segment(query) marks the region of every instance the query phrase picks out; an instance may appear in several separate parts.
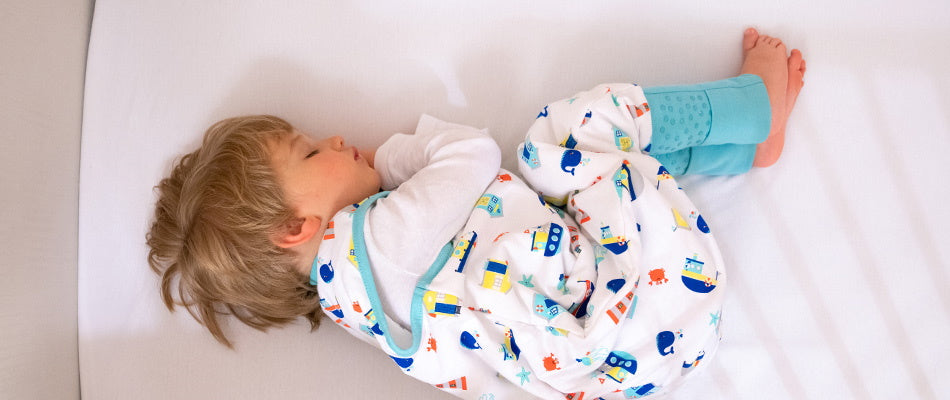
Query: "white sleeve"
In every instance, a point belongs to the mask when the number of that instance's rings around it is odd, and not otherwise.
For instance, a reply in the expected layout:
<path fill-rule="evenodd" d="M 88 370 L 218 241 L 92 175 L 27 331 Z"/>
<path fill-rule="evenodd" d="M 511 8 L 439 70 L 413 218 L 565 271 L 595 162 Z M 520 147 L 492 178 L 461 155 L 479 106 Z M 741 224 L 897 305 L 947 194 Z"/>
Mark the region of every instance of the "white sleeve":
<path fill-rule="evenodd" d="M 397 134 L 390 138 L 376 151 L 375 166 L 381 178 L 383 189 L 392 191 L 387 197 L 379 200 L 366 218 L 368 240 L 376 250 L 370 257 L 388 261 L 386 268 L 373 268 L 379 279 L 385 279 L 385 273 L 391 273 L 405 280 L 420 276 L 426 271 L 441 249 L 464 227 L 477 201 L 497 175 L 500 167 L 501 155 L 498 146 L 486 131 L 441 121 L 423 114 L 414 135 Z"/>

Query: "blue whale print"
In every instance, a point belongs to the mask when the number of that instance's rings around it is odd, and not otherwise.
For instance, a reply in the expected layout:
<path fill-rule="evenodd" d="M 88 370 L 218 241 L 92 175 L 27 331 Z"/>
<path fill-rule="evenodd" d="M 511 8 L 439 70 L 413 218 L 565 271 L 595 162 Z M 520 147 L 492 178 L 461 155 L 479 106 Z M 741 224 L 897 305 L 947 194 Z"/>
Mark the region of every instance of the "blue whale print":
<path fill-rule="evenodd" d="M 616 293 L 623 287 L 626 282 L 625 279 L 621 278 L 617 278 L 610 281 L 606 284 L 606 286 L 611 292 Z"/>
<path fill-rule="evenodd" d="M 656 335 L 657 348 L 660 354 L 664 356 L 674 353 L 673 345 L 677 335 L 670 331 L 662 331 Z"/>
<path fill-rule="evenodd" d="M 390 356 L 396 364 L 400 367 L 405 369 L 410 367 L 413 363 L 415 361 L 411 358 L 402 358 Z"/>
<path fill-rule="evenodd" d="M 334 276 L 334 270 L 332 266 L 332 260 L 326 264 L 322 264 L 319 268 L 319 273 L 323 281 L 327 283 L 331 282 Z"/>
<path fill-rule="evenodd" d="M 477 342 L 475 338 L 471 333 L 467 331 L 463 331 L 460 337 L 460 342 L 462 346 L 468 349 L 481 349 L 481 346 Z"/>
<path fill-rule="evenodd" d="M 574 167 L 580 164 L 582 155 L 580 151 L 571 149 L 567 149 L 563 154 L 561 160 L 561 169 L 565 172 L 567 172 L 574 176 Z"/>
<path fill-rule="evenodd" d="M 697 226 L 699 230 L 703 233 L 707 233 L 707 235 L 710 231 L 709 226 L 701 215 L 699 215 L 697 219 Z"/>

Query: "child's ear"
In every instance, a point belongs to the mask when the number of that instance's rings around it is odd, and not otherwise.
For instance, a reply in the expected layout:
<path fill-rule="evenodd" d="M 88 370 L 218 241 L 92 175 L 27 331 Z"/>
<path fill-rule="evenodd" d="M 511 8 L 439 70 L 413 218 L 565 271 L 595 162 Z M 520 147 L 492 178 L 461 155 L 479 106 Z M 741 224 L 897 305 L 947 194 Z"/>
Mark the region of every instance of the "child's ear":
<path fill-rule="evenodd" d="M 290 248 L 307 242 L 319 232 L 322 226 L 322 219 L 318 216 L 308 216 L 293 219 L 287 223 L 273 239 L 274 244 L 282 248 Z"/>

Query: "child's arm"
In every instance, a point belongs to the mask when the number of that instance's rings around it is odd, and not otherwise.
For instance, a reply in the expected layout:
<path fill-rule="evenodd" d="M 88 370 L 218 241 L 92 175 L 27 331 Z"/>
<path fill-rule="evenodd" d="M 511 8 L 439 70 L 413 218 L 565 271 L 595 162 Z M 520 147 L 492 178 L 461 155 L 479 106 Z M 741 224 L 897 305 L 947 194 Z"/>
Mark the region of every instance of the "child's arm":
<path fill-rule="evenodd" d="M 372 241 L 378 253 L 388 258 L 403 272 L 418 276 L 424 273 L 444 245 L 462 229 L 479 197 L 498 174 L 501 157 L 497 144 L 485 131 L 440 121 L 423 115 L 414 135 L 397 134 L 385 142 L 375 154 L 375 166 L 380 175 L 384 190 L 392 190 L 388 197 L 379 200 L 367 218 Z"/>

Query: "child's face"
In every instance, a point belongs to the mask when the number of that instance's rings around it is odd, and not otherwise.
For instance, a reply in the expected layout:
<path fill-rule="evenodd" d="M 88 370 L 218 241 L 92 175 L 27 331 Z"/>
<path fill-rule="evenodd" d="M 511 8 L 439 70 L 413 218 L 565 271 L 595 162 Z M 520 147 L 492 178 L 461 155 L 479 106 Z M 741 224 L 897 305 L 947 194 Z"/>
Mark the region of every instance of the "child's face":
<path fill-rule="evenodd" d="M 320 216 L 324 224 L 338 211 L 348 205 L 356 203 L 378 192 L 380 187 L 380 178 L 378 174 L 354 147 L 346 147 L 342 138 L 338 136 L 317 140 L 295 131 L 290 135 L 286 135 L 271 144 L 271 161 L 288 201 L 299 217 L 304 217 L 312 215 Z"/>

